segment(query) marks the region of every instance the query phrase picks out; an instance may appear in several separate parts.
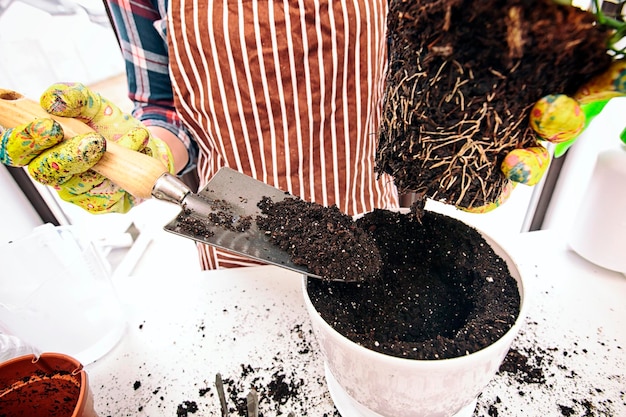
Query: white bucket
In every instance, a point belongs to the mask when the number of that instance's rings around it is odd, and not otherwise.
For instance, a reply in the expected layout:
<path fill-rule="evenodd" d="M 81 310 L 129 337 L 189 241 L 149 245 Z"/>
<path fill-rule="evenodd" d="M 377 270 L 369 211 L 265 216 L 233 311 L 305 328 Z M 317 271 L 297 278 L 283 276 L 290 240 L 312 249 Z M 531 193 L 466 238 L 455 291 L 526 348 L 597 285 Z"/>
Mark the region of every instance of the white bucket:
<path fill-rule="evenodd" d="M 14 335 L 41 352 L 53 352 L 66 354 L 75 358 L 85 365 L 97 360 L 112 349 L 120 339 L 125 330 L 126 322 L 121 305 L 114 291 L 108 271 L 101 257 L 90 242 L 81 242 L 70 227 L 57 227 L 47 224 L 36 228 L 28 236 L 0 247 L 0 332 Z"/>

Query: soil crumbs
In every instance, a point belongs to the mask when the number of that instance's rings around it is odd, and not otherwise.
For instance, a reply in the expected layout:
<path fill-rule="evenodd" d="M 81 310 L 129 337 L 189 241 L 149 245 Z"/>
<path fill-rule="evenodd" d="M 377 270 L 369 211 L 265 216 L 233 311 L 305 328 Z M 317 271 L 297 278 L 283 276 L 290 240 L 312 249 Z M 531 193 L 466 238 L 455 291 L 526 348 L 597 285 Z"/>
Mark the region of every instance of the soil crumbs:
<path fill-rule="evenodd" d="M 535 289 L 528 316 L 497 374 L 479 396 L 475 417 L 506 417 L 524 415 L 530 417 L 571 417 L 614 417 L 626 415 L 626 378 L 623 371 L 626 367 L 626 356 L 619 341 L 591 328 L 575 333 L 562 330 L 568 326 L 553 320 L 561 307 L 548 301 L 558 295 L 549 280 L 528 274 L 527 283 Z M 535 297 L 545 298 L 541 303 Z M 532 283 L 533 278 L 540 280 Z"/>
<path fill-rule="evenodd" d="M 176 364 L 172 369 L 157 362 L 143 362 L 143 351 L 129 352 L 130 361 L 126 358 L 122 359 L 127 367 L 127 373 L 112 371 L 105 384 L 92 387 L 98 400 L 98 414 L 103 417 L 132 417 L 140 415 L 178 417 L 216 417 L 226 415 L 230 417 L 252 417 L 247 408 L 249 393 L 256 392 L 259 417 L 301 417 L 305 416 L 340 417 L 326 388 L 321 357 L 312 329 L 305 323 L 307 316 L 305 311 L 296 312 L 284 320 L 288 323 L 285 327 L 277 326 L 268 337 L 271 342 L 252 346 L 250 339 L 250 322 L 274 320 L 273 303 L 260 303 L 259 309 L 235 305 L 223 310 L 224 317 L 241 324 L 216 335 L 213 327 L 203 318 L 192 321 L 171 323 L 167 326 L 184 326 L 190 328 L 188 339 L 175 341 L 184 344 L 183 350 L 190 345 L 199 354 L 197 367 L 178 368 Z M 220 345 L 233 344 L 246 347 L 247 356 L 240 352 L 217 361 L 214 356 L 225 354 L 212 351 L 206 344 L 209 338 L 218 338 Z M 138 322 L 138 329 L 161 335 L 163 320 Z M 224 393 L 224 409 L 219 392 Z M 217 374 L 220 378 L 221 391 L 218 386 Z M 273 346 L 278 339 L 280 347 Z"/>
<path fill-rule="evenodd" d="M 383 260 L 382 277 L 371 282 L 356 284 L 331 283 L 312 279 L 307 282 L 309 296 L 322 317 L 337 330 L 352 340 L 372 350 L 399 357 L 414 359 L 443 359 L 466 355 L 486 347 L 504 335 L 514 323 L 519 313 L 520 301 L 518 287 L 506 264 L 476 230 L 455 219 L 432 212 L 424 212 L 420 222 L 408 215 L 384 210 L 376 210 L 357 220 L 358 226 L 370 232 L 379 247 Z"/>

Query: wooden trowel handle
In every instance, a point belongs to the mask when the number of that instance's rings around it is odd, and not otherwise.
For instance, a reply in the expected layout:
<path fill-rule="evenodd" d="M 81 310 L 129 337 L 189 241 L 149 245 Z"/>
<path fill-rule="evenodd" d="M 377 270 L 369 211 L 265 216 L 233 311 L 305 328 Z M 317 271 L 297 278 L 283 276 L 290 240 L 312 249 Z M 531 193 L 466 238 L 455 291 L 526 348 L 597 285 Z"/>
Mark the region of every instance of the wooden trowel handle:
<path fill-rule="evenodd" d="M 101 159 L 92 169 L 101 174 L 129 193 L 137 197 L 146 199 L 151 197 L 152 190 L 158 178 L 163 174 L 169 171 L 159 160 L 138 152 L 126 148 L 111 141 L 107 141 L 106 151 Z M 17 92 L 0 88 L 0 125 L 6 128 L 13 128 L 19 125 L 30 122 L 38 118 L 52 118 L 61 124 L 66 140 L 79 134 L 93 132 L 91 128 L 81 121 L 71 118 L 53 116 L 44 111 L 38 103 L 25 97 Z"/>

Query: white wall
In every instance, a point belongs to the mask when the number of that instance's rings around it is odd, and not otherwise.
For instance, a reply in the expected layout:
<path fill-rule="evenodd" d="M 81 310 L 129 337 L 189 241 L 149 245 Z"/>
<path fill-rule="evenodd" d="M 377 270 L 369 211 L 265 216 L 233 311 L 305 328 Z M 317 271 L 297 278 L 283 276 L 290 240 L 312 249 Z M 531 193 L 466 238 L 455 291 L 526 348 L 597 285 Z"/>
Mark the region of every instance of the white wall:
<path fill-rule="evenodd" d="M 113 30 L 109 27 L 101 26 L 90 21 L 87 14 L 78 9 L 76 14 L 65 16 L 54 16 L 20 1 L 14 1 L 11 5 L 0 17 L 0 54 L 3 58 L 0 64 L 0 87 L 15 90 L 30 98 L 37 99 L 45 89 L 54 82 L 65 81 L 76 81 L 89 84 L 102 80 L 124 71 L 124 63 Z M 104 14 L 104 4 L 97 2 L 100 6 Z"/>

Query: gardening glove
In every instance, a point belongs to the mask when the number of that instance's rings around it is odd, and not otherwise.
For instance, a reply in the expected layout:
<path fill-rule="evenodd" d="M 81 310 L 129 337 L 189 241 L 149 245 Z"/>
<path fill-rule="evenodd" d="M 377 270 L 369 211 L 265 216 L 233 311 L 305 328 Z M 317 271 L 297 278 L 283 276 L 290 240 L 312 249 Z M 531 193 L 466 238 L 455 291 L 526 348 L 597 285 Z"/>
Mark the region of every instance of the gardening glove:
<path fill-rule="evenodd" d="M 91 127 L 96 132 L 79 135 L 64 141 L 62 127 L 55 120 L 43 118 L 0 133 L 0 159 L 6 166 L 26 166 L 31 176 L 40 183 L 54 187 L 62 199 L 75 204 L 92 213 L 125 212 L 138 203 L 138 199 L 132 196 L 103 176 L 90 169 L 99 161 L 106 149 L 106 140 L 115 142 L 130 149 L 141 152 L 158 159 L 173 173 L 173 159 L 168 146 L 161 140 L 152 136 L 142 124 L 96 93 L 79 83 L 51 85 L 42 95 L 40 101 L 42 108 L 52 115 L 76 118 Z"/>
<path fill-rule="evenodd" d="M 511 195 L 517 183 L 509 180 L 502 188 L 500 195 L 493 201 L 489 203 L 482 206 L 468 208 L 468 207 L 457 206 L 456 208 L 462 211 L 477 214 L 483 214 L 491 211 L 499 207 L 507 201 Z"/>
<path fill-rule="evenodd" d="M 549 165 L 550 159 L 550 155 L 548 149 L 537 143 L 535 146 L 524 148 L 515 149 L 507 154 L 501 164 L 500 168 L 507 180 L 496 200 L 482 206 L 469 208 L 457 207 L 462 210 L 473 213 L 487 213 L 499 207 L 508 200 L 517 184 L 524 184 L 530 186 L 536 185 L 542 178 Z"/>
<path fill-rule="evenodd" d="M 530 119 L 531 126 L 541 140 L 545 140 L 557 144 L 555 150 L 555 157 L 562 156 L 589 124 L 603 109 L 612 98 L 626 96 L 626 60 L 622 59 L 613 62 L 607 71 L 591 80 L 583 86 L 571 97 L 564 95 L 549 95 L 539 100 L 531 110 Z"/>
<path fill-rule="evenodd" d="M 562 156 L 589 124 L 593 118 L 599 114 L 611 98 L 626 95 L 626 60 L 619 60 L 614 62 L 606 72 L 593 79 L 578 90 L 573 97 L 561 94 L 556 94 L 545 96 L 535 103 L 530 114 L 530 125 L 537 135 L 538 139 L 556 144 L 554 152 L 555 157 Z M 550 161 L 550 153 L 544 145 L 538 144 L 532 147 L 514 150 L 506 155 L 501 165 L 502 172 L 511 183 L 505 187 L 496 201 L 485 206 L 467 210 L 473 212 L 482 213 L 490 211 L 504 203 L 508 198 L 516 183 L 520 183 L 531 186 L 539 182 L 547 169 Z"/>

